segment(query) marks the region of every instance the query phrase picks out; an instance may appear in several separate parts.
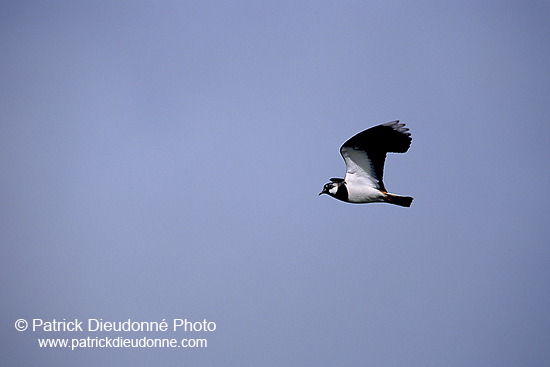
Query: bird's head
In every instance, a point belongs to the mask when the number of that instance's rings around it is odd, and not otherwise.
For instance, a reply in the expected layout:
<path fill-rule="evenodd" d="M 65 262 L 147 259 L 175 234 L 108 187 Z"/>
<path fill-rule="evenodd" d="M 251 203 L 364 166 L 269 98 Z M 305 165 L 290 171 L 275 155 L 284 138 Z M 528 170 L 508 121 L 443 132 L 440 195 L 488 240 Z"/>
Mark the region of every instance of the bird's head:
<path fill-rule="evenodd" d="M 331 182 L 325 184 L 322 191 L 318 195 L 327 194 L 331 196 L 335 196 L 338 190 L 338 187 L 342 184 L 343 180 L 341 180 L 331 179 Z"/>

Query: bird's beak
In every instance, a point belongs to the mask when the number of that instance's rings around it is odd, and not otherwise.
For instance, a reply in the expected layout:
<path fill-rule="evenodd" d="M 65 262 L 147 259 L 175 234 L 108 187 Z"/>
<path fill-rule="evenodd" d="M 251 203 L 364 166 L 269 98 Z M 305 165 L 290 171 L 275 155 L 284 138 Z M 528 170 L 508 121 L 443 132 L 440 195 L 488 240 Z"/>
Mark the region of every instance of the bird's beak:
<path fill-rule="evenodd" d="M 321 195 L 325 192 L 321 192 L 317 195 Z"/>

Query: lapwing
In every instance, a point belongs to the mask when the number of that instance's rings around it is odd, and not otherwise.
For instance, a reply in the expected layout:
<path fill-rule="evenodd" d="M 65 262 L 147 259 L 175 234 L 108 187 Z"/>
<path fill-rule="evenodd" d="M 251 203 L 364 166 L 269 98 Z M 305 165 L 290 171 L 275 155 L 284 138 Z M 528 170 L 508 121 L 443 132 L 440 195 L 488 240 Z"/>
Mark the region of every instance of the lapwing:
<path fill-rule="evenodd" d="M 397 121 L 393 121 L 364 130 L 349 139 L 339 148 L 346 165 L 346 171 L 345 178 L 331 178 L 329 183 L 325 184 L 322 191 L 319 195 L 326 194 L 342 201 L 350 203 L 364 203 L 379 202 L 393 204 L 409 208 L 413 200 L 412 197 L 396 195 L 387 192 L 382 179 L 385 160 L 388 152 L 399 153 L 407 152 L 411 144 L 412 138 L 404 124 Z"/>

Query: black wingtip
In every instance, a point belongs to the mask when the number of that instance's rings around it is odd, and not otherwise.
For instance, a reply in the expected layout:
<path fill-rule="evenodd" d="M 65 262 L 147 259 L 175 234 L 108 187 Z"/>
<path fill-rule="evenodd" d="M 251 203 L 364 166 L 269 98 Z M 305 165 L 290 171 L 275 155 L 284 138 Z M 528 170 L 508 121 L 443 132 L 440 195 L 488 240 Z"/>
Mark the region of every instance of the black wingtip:
<path fill-rule="evenodd" d="M 409 150 L 412 140 L 411 135 L 404 123 L 400 123 L 398 119 L 387 123 L 378 125 L 363 131 L 354 136 L 346 141 L 342 147 L 351 147 L 355 149 L 359 149 L 371 152 L 386 152 L 403 153 Z"/>

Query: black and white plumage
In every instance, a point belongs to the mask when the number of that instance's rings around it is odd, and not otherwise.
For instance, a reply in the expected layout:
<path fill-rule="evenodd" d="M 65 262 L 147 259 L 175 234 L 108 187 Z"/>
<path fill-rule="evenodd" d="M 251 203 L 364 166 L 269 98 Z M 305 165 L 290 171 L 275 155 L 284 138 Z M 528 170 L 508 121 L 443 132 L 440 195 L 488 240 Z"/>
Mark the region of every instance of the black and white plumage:
<path fill-rule="evenodd" d="M 319 195 L 327 194 L 345 202 L 356 203 L 385 202 L 409 208 L 414 198 L 387 193 L 383 180 L 383 170 L 387 152 L 402 153 L 408 152 L 412 139 L 405 124 L 394 121 L 370 128 L 359 133 L 349 139 L 341 146 L 340 151 L 346 165 L 346 174 L 344 179 L 338 178 L 331 178 L 329 183 L 325 184 L 323 190 Z"/>

